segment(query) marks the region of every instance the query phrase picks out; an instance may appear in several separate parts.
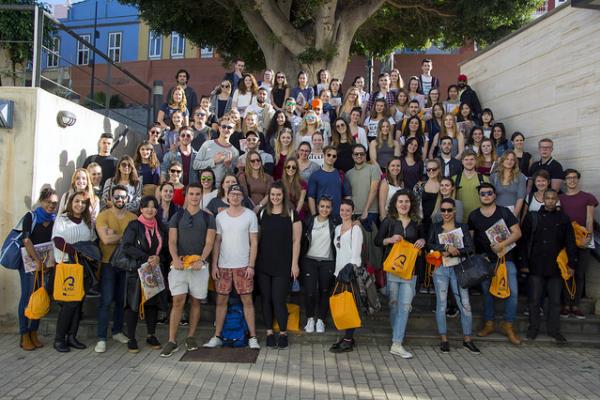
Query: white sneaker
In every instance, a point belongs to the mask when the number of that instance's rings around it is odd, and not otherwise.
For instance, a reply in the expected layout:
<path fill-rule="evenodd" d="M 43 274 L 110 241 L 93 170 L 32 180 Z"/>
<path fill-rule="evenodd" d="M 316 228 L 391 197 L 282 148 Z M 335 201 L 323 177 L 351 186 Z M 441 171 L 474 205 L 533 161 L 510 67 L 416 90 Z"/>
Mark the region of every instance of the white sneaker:
<path fill-rule="evenodd" d="M 390 349 L 390 353 L 394 355 L 398 355 L 404 359 L 409 359 L 413 357 L 413 356 L 410 352 L 406 351 L 400 343 L 393 343 Z"/>
<path fill-rule="evenodd" d="M 222 347 L 223 343 L 223 342 L 219 337 L 215 336 L 213 336 L 208 342 L 203 345 L 204 348 L 215 348 Z"/>
<path fill-rule="evenodd" d="M 106 350 L 106 342 L 105 340 L 101 340 L 99 341 L 98 341 L 94 349 L 95 352 L 98 353 L 104 353 Z"/>
<path fill-rule="evenodd" d="M 325 331 L 325 326 L 324 322 L 320 319 L 318 319 L 316 325 L 316 332 L 319 333 L 324 333 Z"/>
<path fill-rule="evenodd" d="M 260 346 L 257 338 L 255 337 L 251 337 L 248 344 L 250 349 L 260 350 Z"/>
<path fill-rule="evenodd" d="M 314 333 L 315 329 L 315 322 L 314 318 L 310 317 L 312 318 L 308 318 L 307 323 L 304 329 L 306 333 Z"/>
<path fill-rule="evenodd" d="M 124 333 L 118 332 L 120 333 L 114 334 L 112 335 L 112 339 L 119 342 L 119 343 L 126 344 L 128 343 L 128 337 L 123 334 Z"/>

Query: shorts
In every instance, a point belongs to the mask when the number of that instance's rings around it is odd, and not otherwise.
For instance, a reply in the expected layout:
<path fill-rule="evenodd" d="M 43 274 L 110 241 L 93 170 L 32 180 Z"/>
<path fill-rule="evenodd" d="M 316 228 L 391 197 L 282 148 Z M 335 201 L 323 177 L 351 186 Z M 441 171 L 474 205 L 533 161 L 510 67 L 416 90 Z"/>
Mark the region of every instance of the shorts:
<path fill-rule="evenodd" d="M 232 289 L 232 284 L 235 285 L 235 288 L 239 295 L 245 295 L 253 293 L 253 279 L 246 279 L 246 266 L 241 268 L 219 268 L 219 279 L 216 283 L 216 292 L 223 295 L 228 295 Z"/>
<path fill-rule="evenodd" d="M 188 293 L 193 297 L 200 300 L 207 299 L 209 275 L 209 268 L 205 268 L 200 270 L 194 270 L 190 269 L 182 270 L 171 269 L 169 272 L 168 277 L 169 288 L 172 296 L 183 295 Z"/>

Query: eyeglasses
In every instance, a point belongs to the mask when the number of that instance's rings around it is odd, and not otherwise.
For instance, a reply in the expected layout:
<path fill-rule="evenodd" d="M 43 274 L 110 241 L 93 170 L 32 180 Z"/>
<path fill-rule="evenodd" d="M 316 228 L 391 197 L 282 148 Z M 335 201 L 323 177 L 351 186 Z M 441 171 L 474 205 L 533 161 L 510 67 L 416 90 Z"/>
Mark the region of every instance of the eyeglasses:
<path fill-rule="evenodd" d="M 261 163 L 261 159 L 252 159 L 251 158 L 250 163 Z"/>
<path fill-rule="evenodd" d="M 206 113 L 202 112 L 197 112 L 193 115 L 200 116 L 206 116 Z"/>
<path fill-rule="evenodd" d="M 493 196 L 494 194 L 494 192 L 490 190 L 491 191 L 481 191 L 479 194 L 480 197 L 486 197 Z"/>
<path fill-rule="evenodd" d="M 327 156 L 325 157 L 336 159 L 337 157 L 337 155 L 335 154 L 330 153 L 325 155 Z"/>
<path fill-rule="evenodd" d="M 564 179 L 567 180 L 577 180 L 580 179 L 576 176 L 568 176 Z"/>
<path fill-rule="evenodd" d="M 220 127 L 221 129 L 232 130 L 234 129 L 234 126 L 232 125 L 227 125 L 224 124 L 220 125 Z"/>
<path fill-rule="evenodd" d="M 221 88 L 229 88 L 232 86 L 228 85 L 221 85 Z"/>
<path fill-rule="evenodd" d="M 295 170 L 297 169 L 295 165 L 289 165 L 285 167 L 287 171 L 288 170 Z"/>
<path fill-rule="evenodd" d="M 246 141 L 251 143 L 255 143 L 258 142 L 258 138 L 252 137 L 248 138 L 247 137 Z"/>
<path fill-rule="evenodd" d="M 120 164 L 120 167 L 125 168 L 131 168 L 131 165 L 129 164 Z"/>
<path fill-rule="evenodd" d="M 283 79 L 286 77 L 282 76 L 277 76 L 276 79 Z"/>
<path fill-rule="evenodd" d="M 169 170 L 171 173 L 178 174 L 182 173 L 182 170 L 175 169 L 171 169 Z"/>
<path fill-rule="evenodd" d="M 113 199 L 117 201 L 120 200 L 125 200 L 127 197 L 127 195 L 113 195 Z"/>
<path fill-rule="evenodd" d="M 438 168 L 436 167 L 434 168 L 427 168 L 426 171 L 429 172 L 434 172 L 438 170 Z"/>
<path fill-rule="evenodd" d="M 440 208 L 440 212 L 443 213 L 451 213 L 455 210 L 452 208 Z"/>
<path fill-rule="evenodd" d="M 366 153 L 364 152 L 356 152 L 358 153 L 353 153 L 353 156 L 361 157 L 365 156 Z"/>
<path fill-rule="evenodd" d="M 346 125 L 344 124 L 336 124 L 336 128 L 345 128 Z"/>
<path fill-rule="evenodd" d="M 214 179 L 210 176 L 203 176 L 199 179 L 203 182 L 209 182 L 213 180 Z"/>
<path fill-rule="evenodd" d="M 50 201 L 46 200 L 45 203 L 50 206 L 57 206 L 58 204 L 58 202 L 56 201 Z"/>
<path fill-rule="evenodd" d="M 191 138 L 193 136 L 190 134 L 182 134 L 181 133 L 180 138 L 184 138 L 187 137 Z"/>

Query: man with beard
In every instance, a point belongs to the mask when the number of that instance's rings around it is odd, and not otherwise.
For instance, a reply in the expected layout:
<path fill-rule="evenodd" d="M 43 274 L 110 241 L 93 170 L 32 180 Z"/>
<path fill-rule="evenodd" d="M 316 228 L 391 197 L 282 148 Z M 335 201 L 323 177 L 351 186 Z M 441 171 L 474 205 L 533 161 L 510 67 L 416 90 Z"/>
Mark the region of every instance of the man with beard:
<path fill-rule="evenodd" d="M 466 75 L 460 74 L 457 80 L 457 85 L 459 89 L 459 95 L 461 103 L 465 103 L 469 105 L 473 113 L 477 119 L 481 117 L 482 110 L 481 105 L 476 92 L 468 85 L 468 79 Z"/>

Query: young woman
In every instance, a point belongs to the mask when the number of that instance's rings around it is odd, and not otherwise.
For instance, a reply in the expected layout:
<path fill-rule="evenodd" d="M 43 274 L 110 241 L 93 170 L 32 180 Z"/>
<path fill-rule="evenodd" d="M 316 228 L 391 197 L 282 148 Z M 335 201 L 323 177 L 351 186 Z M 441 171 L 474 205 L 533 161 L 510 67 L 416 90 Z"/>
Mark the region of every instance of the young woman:
<path fill-rule="evenodd" d="M 388 163 L 386 166 L 386 173 L 380 184 L 379 191 L 379 217 L 382 222 L 387 215 L 388 206 L 391 199 L 396 192 L 403 188 L 403 179 L 401 167 L 401 161 L 400 157 L 394 156 Z"/>
<path fill-rule="evenodd" d="M 407 88 L 408 88 L 408 95 L 410 100 L 417 100 L 419 103 L 421 109 L 425 108 L 426 102 L 426 96 L 418 92 L 419 86 L 419 81 L 416 76 L 412 76 L 409 80 Z"/>
<path fill-rule="evenodd" d="M 147 141 L 144 141 L 137 147 L 136 154 L 134 161 L 138 175 L 141 179 L 143 187 L 143 193 L 147 194 L 149 193 L 153 194 L 160 180 L 160 165 L 151 143 Z"/>
<path fill-rule="evenodd" d="M 165 129 L 170 129 L 170 123 L 172 116 L 176 111 L 181 111 L 185 125 L 189 125 L 189 113 L 187 109 L 187 102 L 184 89 L 178 85 L 171 93 L 171 97 L 167 103 L 163 103 L 158 112 L 157 117 L 157 122 Z"/>
<path fill-rule="evenodd" d="M 536 191 L 532 190 L 526 198 L 523 213 L 522 221 L 527 213 L 528 212 L 535 211 L 539 211 L 542 206 L 544 205 L 543 200 L 545 191 L 551 187 L 551 181 L 549 173 L 545 170 L 541 169 L 534 174 L 532 178 Z M 557 207 L 560 207 L 560 200 L 557 204 Z"/>
<path fill-rule="evenodd" d="M 54 256 L 57 263 L 64 262 L 75 263 L 77 250 L 71 245 L 84 241 L 94 241 L 96 237 L 91 216 L 89 196 L 88 192 L 78 191 L 69 197 L 65 212 L 55 219 L 52 231 L 52 241 L 54 245 Z M 76 338 L 80 320 L 82 301 L 59 302 L 60 308 L 56 324 L 54 347 L 58 352 L 69 352 L 71 347 L 84 350 L 87 346 L 80 342 Z M 84 278 L 84 284 L 90 280 Z M 88 288 L 84 287 L 84 292 Z"/>
<path fill-rule="evenodd" d="M 242 78 L 239 82 L 237 90 L 234 93 L 232 99 L 232 104 L 231 108 L 239 111 L 239 113 L 243 115 L 247 107 L 251 105 L 256 105 L 257 103 L 258 85 L 253 75 L 245 73 L 247 74 L 243 74 Z"/>
<path fill-rule="evenodd" d="M 455 118 L 452 114 L 446 114 L 443 118 L 443 123 L 440 132 L 434 137 L 430 152 L 429 153 L 429 158 L 434 158 L 439 151 L 439 144 L 441 140 L 446 137 L 450 137 L 452 140 L 452 156 L 456 158 L 460 159 L 465 147 L 465 135 L 458 129 Z"/>
<path fill-rule="evenodd" d="M 312 137 L 312 150 L 308 158 L 311 161 L 317 164 L 319 168 L 323 166 L 324 160 L 324 155 L 323 151 L 324 141 L 323 134 L 320 132 L 315 132 Z"/>
<path fill-rule="evenodd" d="M 474 250 L 473 242 L 467 225 L 456 222 L 455 200 L 448 198 L 442 200 L 440 207 L 442 221 L 434 224 L 429 235 L 428 248 L 433 251 L 438 251 L 442 253 L 443 259 L 443 264 L 433 271 L 433 278 L 436 295 L 436 319 L 439 333 L 441 340 L 440 349 L 442 353 L 448 353 L 450 349 L 447 335 L 446 322 L 446 310 L 449 287 L 451 289 L 459 309 L 461 318 L 461 324 L 463 335 L 463 347 L 472 353 L 479 354 L 479 350 L 471 340 L 472 330 L 472 316 L 469 298 L 469 290 L 459 287 L 453 266 L 458 264 L 468 253 Z M 440 239 L 459 231 L 462 238 L 450 244 Z"/>
<path fill-rule="evenodd" d="M 459 107 L 459 113 L 457 117 L 457 127 L 458 131 L 462 133 L 465 138 L 471 130 L 476 124 L 474 120 L 473 112 L 472 112 L 471 108 L 468 103 L 462 102 Z"/>
<path fill-rule="evenodd" d="M 312 137 L 314 133 L 319 131 L 319 126 L 321 122 L 319 117 L 316 112 L 312 110 L 308 110 L 304 115 L 303 119 L 296 137 L 296 142 L 311 141 Z"/>
<path fill-rule="evenodd" d="M 418 142 L 423 154 L 428 154 L 429 144 L 428 137 L 424 134 L 422 122 L 420 118 L 415 116 L 412 116 L 408 118 L 403 131 L 400 133 L 397 129 L 396 134 L 396 139 L 403 147 L 406 143 L 408 138 L 416 138 Z"/>
<path fill-rule="evenodd" d="M 342 199 L 339 212 L 342 223 L 335 228 L 334 241 L 336 250 L 334 275 L 337 277 L 340 271 L 348 264 L 352 264 L 359 267 L 362 263 L 361 254 L 363 239 L 361 228 L 353 223 L 352 217 L 354 210 L 354 204 L 351 200 Z M 355 343 L 353 337 L 355 329 L 348 329 L 344 332 L 344 336 L 331 346 L 330 351 L 335 353 L 353 351 Z"/>
<path fill-rule="evenodd" d="M 40 258 L 34 247 L 34 245 L 51 242 L 54 222 L 56 218 L 56 212 L 58 204 L 58 197 L 56 191 L 49 186 L 41 190 L 40 195 L 37 202 L 38 206 L 31 211 L 26 213 L 22 219 L 22 237 L 23 247 L 36 264 L 37 270 L 41 270 L 45 264 L 47 260 Z M 35 273 L 26 273 L 24 268 L 19 268 L 21 294 L 18 308 L 20 341 L 20 346 L 23 350 L 29 351 L 44 347 L 38 336 L 39 324 L 40 320 L 30 320 L 25 315 L 25 310 L 28 305 L 30 297 L 35 289 Z"/>
<path fill-rule="evenodd" d="M 482 111 L 481 120 L 481 126 L 483 130 L 485 138 L 486 137 L 491 137 L 492 128 L 494 124 L 494 118 L 492 110 L 488 108 L 486 108 Z"/>
<path fill-rule="evenodd" d="M 289 202 L 284 186 L 281 182 L 276 182 L 269 188 L 267 206 L 259 215 L 260 232 L 256 265 L 256 279 L 261 293 L 264 322 L 267 327 L 266 334 L 266 342 L 268 347 L 286 348 L 288 344 L 287 327 L 288 314 L 287 307 L 287 298 L 289 293 L 291 278 L 297 279 L 300 273 L 299 266 L 300 243 L 302 234 L 302 224 L 298 215 Z M 280 328 L 280 332 L 277 343 L 272 329 L 273 314 Z M 276 247 L 272 245 L 278 243 Z"/>
<path fill-rule="evenodd" d="M 400 156 L 400 146 L 398 142 L 393 139 L 392 130 L 392 125 L 386 120 L 381 120 L 378 127 L 377 136 L 376 140 L 369 142 L 369 155 L 371 162 L 379 165 L 383 171 L 393 157 L 397 157 Z"/>
<path fill-rule="evenodd" d="M 297 150 L 298 157 L 297 162 L 298 162 L 300 179 L 307 183 L 310 176 L 313 172 L 320 170 L 320 166 L 316 163 L 308 159 L 312 150 L 311 144 L 308 142 L 301 142 Z"/>
<path fill-rule="evenodd" d="M 390 108 L 390 113 L 396 124 L 397 123 L 401 122 L 404 118 L 408 111 L 408 104 L 410 100 L 408 93 L 405 89 L 399 89 L 396 95 L 396 100 L 395 105 Z"/>
<path fill-rule="evenodd" d="M 402 89 L 404 88 L 404 82 L 398 69 L 392 69 L 390 72 L 390 90 L 395 92 L 397 93 Z"/>
<path fill-rule="evenodd" d="M 424 165 L 423 167 L 422 153 L 417 139 L 413 137 L 406 139 L 406 143 L 401 152 L 401 168 L 403 175 L 404 188 L 412 190 L 417 183 L 422 179 L 423 171 Z"/>
<path fill-rule="evenodd" d="M 284 128 L 292 129 L 292 126 L 285 113 L 285 112 L 279 110 L 275 112 L 267 130 L 265 137 L 266 144 L 266 151 L 274 155 L 274 151 L 275 143 L 276 139 Z"/>
<path fill-rule="evenodd" d="M 300 172 L 300 165 L 298 159 L 294 158 L 287 158 L 285 165 L 285 172 L 281 180 L 282 183 L 285 188 L 292 206 L 298 214 L 300 219 L 304 220 L 306 212 L 307 211 L 305 206 L 306 194 L 308 189 L 307 180 L 302 179 Z"/>
<path fill-rule="evenodd" d="M 229 204 L 227 198 L 227 192 L 232 185 L 239 184 L 238 180 L 236 176 L 232 174 L 226 174 L 222 181 L 218 190 L 217 196 L 210 201 L 207 208 L 212 214 L 216 216 L 220 212 L 229 207 Z M 242 203 L 243 206 L 251 210 L 255 207 L 250 200 L 246 195 Z"/>
<path fill-rule="evenodd" d="M 283 110 L 284 106 L 285 99 L 289 96 L 290 89 L 288 85 L 286 77 L 284 73 L 279 70 L 275 75 L 275 81 L 270 94 L 271 99 L 271 103 L 275 109 L 279 111 Z"/>
<path fill-rule="evenodd" d="M 526 186 L 527 178 L 520 171 L 516 155 L 512 150 L 507 150 L 500 158 L 494 171 L 490 176 L 490 182 L 496 187 L 496 204 L 500 206 L 508 207 L 516 216 L 520 216 L 526 194 Z"/>
<path fill-rule="evenodd" d="M 322 111 L 319 116 L 322 123 L 329 123 L 334 120 L 337 116 L 337 107 L 332 104 L 331 90 L 327 89 L 323 89 L 318 97 L 321 102 L 321 105 L 315 104 L 313 99 L 311 106 L 316 113 L 320 107 L 322 107 Z"/>
<path fill-rule="evenodd" d="M 439 207 L 437 203 L 440 201 L 439 195 L 441 184 L 442 174 L 440 161 L 437 159 L 430 159 L 426 161 L 426 173 L 427 179 L 418 183 L 413 189 L 417 201 L 420 201 L 422 212 L 422 222 L 425 234 L 427 233 L 432 222 L 431 218 L 435 209 Z"/>
<path fill-rule="evenodd" d="M 135 220 L 130 222 L 124 232 L 122 237 L 123 249 L 127 256 L 137 261 L 138 268 L 147 263 L 153 267 L 168 262 L 165 250 L 169 246 L 165 228 L 158 215 L 158 200 L 153 196 L 144 196 L 140 202 L 140 216 Z M 130 353 L 138 353 L 139 349 L 136 338 L 136 330 L 140 312 L 140 302 L 143 311 L 147 329 L 146 343 L 153 349 L 160 349 L 161 345 L 155 335 L 159 311 L 167 311 L 167 304 L 166 291 L 161 292 L 146 301 L 142 299 L 143 294 L 140 283 L 140 278 L 137 270 L 126 272 L 125 297 L 125 316 L 128 340 L 127 346 Z"/>
<path fill-rule="evenodd" d="M 275 146 L 275 164 L 273 176 L 274 180 L 280 180 L 283 175 L 283 167 L 285 163 L 286 157 L 294 155 L 295 149 L 293 136 L 293 132 L 288 128 L 284 128 L 280 133 L 276 141 Z"/>
<path fill-rule="evenodd" d="M 158 192 L 159 196 L 157 197 L 159 201 L 158 212 L 157 214 L 162 223 L 168 225 L 170 218 L 180 210 L 180 207 L 173 202 L 174 191 L 174 187 L 172 183 L 168 182 L 163 182 L 158 188 Z"/>
<path fill-rule="evenodd" d="M 184 126 L 185 122 L 184 115 L 181 111 L 177 110 L 172 114 L 170 123 L 169 128 L 165 131 L 163 140 L 164 138 L 165 146 L 164 144 L 165 153 L 169 151 L 173 151 L 176 147 L 180 129 Z"/>
<path fill-rule="evenodd" d="M 163 159 L 165 153 L 169 151 L 167 147 L 164 142 L 164 138 L 160 141 L 163 130 L 162 126 L 158 123 L 154 123 L 148 127 L 148 141 L 153 147 L 155 153 L 160 163 L 162 163 Z"/>
<path fill-rule="evenodd" d="M 473 151 L 476 153 L 478 153 L 485 135 L 482 127 L 474 126 L 471 131 L 469 136 L 466 142 L 465 148 Z"/>
<path fill-rule="evenodd" d="M 526 177 L 530 177 L 530 169 L 532 162 L 532 157 L 530 153 L 524 151 L 525 143 L 525 137 L 522 133 L 517 131 L 513 133 L 511 137 L 511 141 L 513 146 L 513 150 L 517 158 L 520 170 Z"/>
<path fill-rule="evenodd" d="M 202 189 L 202 198 L 200 204 L 200 208 L 206 210 L 209 204 L 212 199 L 216 198 L 218 192 L 216 186 L 216 178 L 214 172 L 211 168 L 207 168 L 200 171 L 200 182 Z"/>
<path fill-rule="evenodd" d="M 388 206 L 388 216 L 383 221 L 375 239 L 375 245 L 383 247 L 384 255 L 382 259 L 386 258 L 395 243 L 403 240 L 412 243 L 416 248 L 421 249 L 425 246 L 424 232 L 418 214 L 418 205 L 412 192 L 407 189 L 402 189 L 394 194 Z M 392 328 L 392 345 L 389 352 L 406 359 L 412 358 L 412 354 L 404 349 L 402 345 L 413 298 L 415 294 L 416 275 L 409 280 L 402 279 L 393 274 L 387 273 L 387 290 L 389 299 L 390 313 Z"/>
<path fill-rule="evenodd" d="M 224 79 L 221 83 L 219 88 L 215 94 L 211 98 L 210 112 L 216 115 L 220 119 L 224 115 L 230 111 L 232 107 L 232 99 L 231 95 L 232 91 L 232 85 L 230 81 Z"/>
<path fill-rule="evenodd" d="M 497 158 L 493 144 L 492 140 L 489 138 L 484 138 L 481 143 L 478 155 L 477 154 L 476 170 L 477 172 L 486 176 L 490 176 L 491 171 L 493 170 Z"/>
<path fill-rule="evenodd" d="M 240 172 L 238 176 L 238 180 L 241 186 L 246 189 L 246 193 L 250 198 L 254 205 L 254 211 L 257 212 L 268 203 L 268 191 L 273 182 L 273 178 L 264 172 L 263 167 L 262 160 L 259 153 L 255 151 L 249 151 L 246 158 L 246 163 L 245 170 Z"/>
<path fill-rule="evenodd" d="M 91 177 L 88 171 L 82 168 L 77 168 L 71 178 L 71 183 L 68 191 L 62 196 L 58 206 L 58 215 L 63 214 L 66 210 L 68 201 L 73 194 L 80 191 L 87 193 L 90 205 L 90 214 L 94 222 L 101 208 L 101 202 L 100 198 L 96 196 Z"/>
<path fill-rule="evenodd" d="M 455 196 L 455 185 L 453 179 L 448 177 L 441 178 L 440 185 L 439 195 L 440 199 L 436 203 L 436 208 L 433 212 L 431 217 L 432 223 L 438 223 L 443 221 L 440 209 L 441 205 L 441 201 L 445 199 L 453 199 L 455 203 L 454 208 L 454 212 L 456 221 L 459 222 L 463 220 L 464 209 L 461 201 L 454 198 Z"/>
<path fill-rule="evenodd" d="M 358 109 L 362 111 L 359 93 L 358 89 L 354 87 L 350 87 L 346 92 L 343 103 L 339 109 L 338 114 L 339 118 L 343 118 L 346 122 L 351 123 L 351 114 L 353 110 Z"/>
<path fill-rule="evenodd" d="M 167 182 L 171 184 L 174 190 L 173 194 L 172 201 L 176 206 L 182 207 L 185 201 L 185 186 L 181 182 L 183 171 L 182 164 L 178 161 L 174 161 L 169 165 L 168 174 L 168 178 Z M 156 196 L 160 198 L 159 194 Z"/>
<path fill-rule="evenodd" d="M 258 83 L 259 88 L 265 88 L 269 93 L 271 90 L 274 86 L 275 82 L 275 78 L 274 71 L 271 69 L 266 69 L 263 73 L 263 80 Z"/>
<path fill-rule="evenodd" d="M 88 165 L 87 169 L 88 173 L 91 178 L 92 185 L 94 193 L 99 200 L 102 194 L 102 188 L 101 184 L 102 180 L 102 168 L 97 162 L 93 162 Z"/>
<path fill-rule="evenodd" d="M 304 250 L 301 270 L 302 276 L 302 284 L 304 288 L 307 323 L 304 329 L 307 333 L 324 333 L 329 305 L 329 298 L 335 279 L 334 275 L 336 250 L 334 244 L 335 226 L 331 218 L 332 204 L 330 198 L 322 197 L 318 203 L 318 214 L 308 218 L 304 226 L 302 246 Z"/>
<path fill-rule="evenodd" d="M 458 86 L 456 85 L 449 85 L 447 91 L 447 100 L 443 102 L 446 114 L 451 114 L 455 116 L 458 114 L 460 102 Z"/>
<path fill-rule="evenodd" d="M 496 153 L 498 157 L 501 157 L 505 151 L 511 149 L 511 143 L 507 140 L 506 136 L 506 132 L 504 124 L 500 122 L 494 124 L 492 128 L 491 139 L 493 140 Z"/>
<path fill-rule="evenodd" d="M 369 142 L 375 140 L 377 136 L 378 127 L 380 120 L 386 120 L 393 126 L 395 122 L 389 115 L 388 107 L 385 99 L 381 98 L 376 100 L 375 101 L 370 114 L 365 120 L 364 124 L 367 129 L 367 138 Z"/>
<path fill-rule="evenodd" d="M 329 87 L 330 95 L 331 95 L 330 99 L 330 103 L 337 111 L 342 103 L 342 95 L 341 80 L 335 78 L 330 81 Z"/>
<path fill-rule="evenodd" d="M 434 152 L 438 150 L 433 145 L 436 135 L 441 131 L 441 127 L 445 124 L 444 123 L 445 112 L 442 103 L 434 103 L 431 109 L 431 118 L 426 121 L 425 126 L 425 131 L 430 143 L 432 144 L 430 151 L 433 150 Z M 437 90 L 436 88 L 431 90 Z"/>
<path fill-rule="evenodd" d="M 359 92 L 360 101 L 362 105 L 363 109 L 367 106 L 370 97 L 370 93 L 364 90 L 365 82 L 365 81 L 364 77 L 360 76 L 356 76 L 353 81 L 352 86 L 357 88 Z"/>
<path fill-rule="evenodd" d="M 316 80 L 317 84 L 314 87 L 314 93 L 318 96 L 322 93 L 320 92 L 326 89 L 329 89 L 330 81 L 330 75 L 328 70 L 324 69 L 320 69 L 317 73 Z"/>
<path fill-rule="evenodd" d="M 305 71 L 300 71 L 297 75 L 297 86 L 292 89 L 290 95 L 296 102 L 298 106 L 304 107 L 308 103 L 312 102 L 315 95 L 313 87 L 308 86 L 308 76 Z"/>
<path fill-rule="evenodd" d="M 362 108 L 358 107 L 354 107 L 350 114 L 349 124 L 350 130 L 355 142 L 359 143 L 368 148 L 368 143 L 366 131 L 362 124 Z"/>
<path fill-rule="evenodd" d="M 430 120 L 433 116 L 433 111 L 432 109 L 435 104 L 441 103 L 441 96 L 439 88 L 432 88 L 427 96 L 427 101 L 425 106 L 423 109 L 424 117 L 423 117 L 426 121 Z M 442 109 L 443 111 L 443 104 Z"/>
<path fill-rule="evenodd" d="M 337 118 L 334 123 L 334 127 L 332 131 L 332 140 L 331 145 L 336 147 L 338 156 L 334 166 L 336 168 L 346 172 L 354 167 L 354 162 L 352 158 L 352 148 L 355 143 L 348 124 L 343 118 Z"/>
<path fill-rule="evenodd" d="M 128 192 L 128 202 L 126 205 L 127 210 L 134 212 L 138 210 L 141 197 L 142 197 L 142 182 L 138 176 L 133 159 L 129 156 L 125 155 L 120 158 L 115 176 L 106 180 L 103 189 L 102 199 L 106 208 L 112 207 L 112 188 L 116 185 L 122 185 L 126 187 Z"/>

